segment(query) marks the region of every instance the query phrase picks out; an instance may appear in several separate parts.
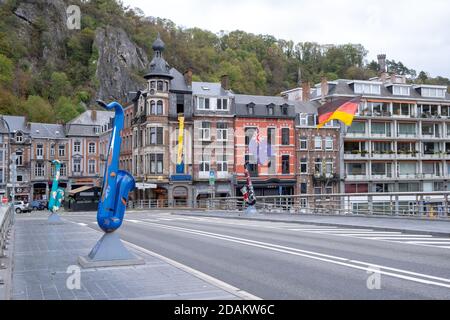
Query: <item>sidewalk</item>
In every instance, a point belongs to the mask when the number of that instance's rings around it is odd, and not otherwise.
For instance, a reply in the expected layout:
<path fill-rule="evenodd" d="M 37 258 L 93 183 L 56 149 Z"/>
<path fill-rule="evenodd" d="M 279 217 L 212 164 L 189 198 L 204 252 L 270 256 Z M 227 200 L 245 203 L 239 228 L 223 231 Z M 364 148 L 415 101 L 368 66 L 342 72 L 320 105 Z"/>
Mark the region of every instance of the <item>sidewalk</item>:
<path fill-rule="evenodd" d="M 189 213 L 179 212 L 173 214 L 217 217 L 250 220 L 256 220 L 276 222 L 283 222 L 305 224 L 325 226 L 337 226 L 357 228 L 370 228 L 385 231 L 398 231 L 406 233 L 428 234 L 438 236 L 450 236 L 450 220 L 429 220 L 405 217 L 349 216 L 310 215 L 274 213 L 261 213 L 254 215 L 247 215 L 242 212 L 218 212 L 209 211 L 207 212 L 193 212 Z"/>
<path fill-rule="evenodd" d="M 80 299 L 84 300 L 125 299 L 164 299 L 177 300 L 206 299 L 210 300 L 219 299 L 233 300 L 240 299 L 248 299 L 253 297 L 244 292 L 188 268 L 167 260 L 138 247 L 127 244 L 128 249 L 145 260 L 146 264 L 142 266 L 89 269 L 81 269 L 81 290 L 69 290 L 66 284 L 67 280 L 73 273 L 67 273 L 69 266 L 77 266 L 77 258 L 81 255 L 87 255 L 103 234 L 88 227 L 66 221 L 61 225 L 48 225 L 46 216 L 32 218 L 17 216 L 14 231 L 13 241 L 14 245 L 13 252 L 12 288 L 9 298 L 15 300 L 67 300 Z"/>

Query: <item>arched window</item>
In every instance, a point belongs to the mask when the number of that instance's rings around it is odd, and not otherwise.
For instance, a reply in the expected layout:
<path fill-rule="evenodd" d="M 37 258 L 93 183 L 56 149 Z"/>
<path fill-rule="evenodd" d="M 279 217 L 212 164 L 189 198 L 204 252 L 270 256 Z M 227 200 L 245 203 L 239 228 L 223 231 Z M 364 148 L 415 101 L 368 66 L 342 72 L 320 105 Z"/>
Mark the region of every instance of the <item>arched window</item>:
<path fill-rule="evenodd" d="M 168 92 L 169 90 L 169 82 L 167 81 L 165 81 L 165 91 Z"/>
<path fill-rule="evenodd" d="M 151 101 L 151 113 L 152 115 L 156 115 L 156 105 L 155 101 Z"/>
<path fill-rule="evenodd" d="M 163 91 L 164 90 L 163 87 L 163 81 L 158 81 L 157 86 L 157 90 L 159 91 Z"/>
<path fill-rule="evenodd" d="M 151 81 L 150 84 L 150 89 L 155 89 L 156 87 L 156 81 Z"/>
<path fill-rule="evenodd" d="M 157 103 L 157 114 L 159 115 L 163 115 L 163 103 L 160 99 Z"/>
<path fill-rule="evenodd" d="M 17 131 L 16 136 L 15 138 L 17 143 L 22 143 L 23 141 L 23 136 L 22 132 L 18 132 Z"/>

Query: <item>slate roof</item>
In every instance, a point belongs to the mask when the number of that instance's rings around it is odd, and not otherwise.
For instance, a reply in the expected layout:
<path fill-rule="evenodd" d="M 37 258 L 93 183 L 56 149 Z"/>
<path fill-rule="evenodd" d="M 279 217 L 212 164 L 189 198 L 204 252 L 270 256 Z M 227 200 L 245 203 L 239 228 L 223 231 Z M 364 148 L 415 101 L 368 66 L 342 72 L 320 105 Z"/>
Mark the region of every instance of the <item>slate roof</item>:
<path fill-rule="evenodd" d="M 171 91 L 191 92 L 192 88 L 188 86 L 187 85 L 185 81 L 184 75 L 180 73 L 177 69 L 173 68 L 171 69 L 170 70 L 170 74 L 173 78 L 171 81 L 170 87 Z"/>
<path fill-rule="evenodd" d="M 232 97 L 235 95 L 229 90 L 224 90 L 220 82 L 193 82 L 192 87 L 193 96 L 194 95 L 206 96 L 215 97 Z"/>
<path fill-rule="evenodd" d="M 235 94 L 236 115 L 237 117 L 274 118 L 295 118 L 296 113 L 295 106 L 297 102 L 287 100 L 281 97 L 275 96 L 265 96 L 245 95 Z M 268 105 L 274 105 L 274 114 L 269 116 L 268 112 Z M 248 107 L 250 104 L 254 104 L 254 114 L 248 114 Z M 287 105 L 288 109 L 288 114 L 283 116 L 281 106 L 285 106 L 283 105 Z"/>
<path fill-rule="evenodd" d="M 37 138 L 60 139 L 64 139 L 65 137 L 65 130 L 64 125 L 56 124 L 33 123 L 30 123 L 30 133 L 32 138 Z"/>
<path fill-rule="evenodd" d="M 4 115 L 3 118 L 7 121 L 11 131 L 13 133 L 17 131 L 20 131 L 25 133 L 29 133 L 30 131 L 28 126 L 27 125 L 26 118 L 22 116 L 12 116 Z M 2 133 L 8 133 L 7 127 L 6 126 L 3 121 L 0 121 L 0 129 Z"/>
<path fill-rule="evenodd" d="M 381 95 L 370 94 L 363 94 L 364 97 L 387 99 L 412 100 L 434 101 L 439 102 L 445 101 L 446 102 L 450 102 L 450 95 L 447 91 L 445 99 L 441 98 L 434 98 L 422 97 L 416 88 L 419 85 L 409 85 L 410 89 L 410 96 L 399 95 L 395 95 L 392 93 L 392 89 L 388 89 L 393 85 L 389 83 L 381 85 Z M 354 92 L 351 85 L 353 83 L 358 82 L 358 80 L 339 79 L 341 80 L 331 81 L 329 83 L 329 91 L 328 96 L 338 95 L 339 96 L 355 96 L 359 95 Z M 310 99 L 316 99 L 320 98 L 320 95 L 317 95 L 317 91 L 315 91 Z M 368 81 L 363 81 L 366 83 L 371 83 Z M 319 83 L 316 88 L 320 87 Z"/>
<path fill-rule="evenodd" d="M 85 125 L 100 126 L 109 122 L 110 121 L 109 119 L 114 117 L 115 113 L 111 111 L 96 111 L 97 115 L 96 116 L 96 121 L 92 120 L 92 114 L 93 110 L 87 110 L 74 119 L 67 123 L 70 124 L 78 124 Z"/>

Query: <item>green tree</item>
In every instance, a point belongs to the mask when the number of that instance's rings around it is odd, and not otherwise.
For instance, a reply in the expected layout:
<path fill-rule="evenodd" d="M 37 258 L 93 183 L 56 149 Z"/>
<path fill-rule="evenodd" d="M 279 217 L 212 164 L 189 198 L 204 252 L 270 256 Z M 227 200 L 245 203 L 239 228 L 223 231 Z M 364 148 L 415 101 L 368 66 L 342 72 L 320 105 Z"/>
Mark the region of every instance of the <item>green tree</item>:
<path fill-rule="evenodd" d="M 27 113 L 30 121 L 35 122 L 52 123 L 55 119 L 54 115 L 54 111 L 49 102 L 41 97 L 37 96 L 29 96 L 27 100 L 25 101 L 24 106 Z"/>
<path fill-rule="evenodd" d="M 55 105 L 56 120 L 61 121 L 65 123 L 73 119 L 79 114 L 77 110 L 77 104 L 75 103 L 69 98 L 65 96 L 61 96 L 57 101 Z"/>
<path fill-rule="evenodd" d="M 50 85 L 49 92 L 49 98 L 53 101 L 55 101 L 60 97 L 71 93 L 71 85 L 65 72 L 53 72 L 51 75 Z"/>
<path fill-rule="evenodd" d="M 13 77 L 13 72 L 14 68 L 12 60 L 11 60 L 4 55 L 0 53 L 0 84 L 5 86 L 7 87 L 11 85 Z"/>

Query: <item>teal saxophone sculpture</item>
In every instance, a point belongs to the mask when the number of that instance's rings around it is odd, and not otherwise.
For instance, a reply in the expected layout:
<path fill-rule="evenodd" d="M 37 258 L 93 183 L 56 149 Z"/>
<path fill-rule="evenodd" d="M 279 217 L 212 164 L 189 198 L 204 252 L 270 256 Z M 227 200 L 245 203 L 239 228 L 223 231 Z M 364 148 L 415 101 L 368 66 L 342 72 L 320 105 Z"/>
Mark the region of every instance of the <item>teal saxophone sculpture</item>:
<path fill-rule="evenodd" d="M 113 102 L 108 105 L 102 101 L 97 101 L 99 105 L 108 110 L 114 110 L 115 114 L 114 123 L 111 135 L 104 175 L 102 193 L 98 208 L 97 217 L 97 221 L 100 228 L 107 233 L 111 233 L 117 230 L 122 225 L 129 193 L 135 188 L 135 181 L 132 175 L 125 171 L 119 169 L 119 165 L 120 149 L 122 140 L 121 135 L 124 125 L 124 113 L 123 108 L 118 102 Z"/>
<path fill-rule="evenodd" d="M 54 160 L 50 162 L 55 166 L 55 174 L 52 185 L 52 188 L 48 205 L 48 209 L 52 214 L 56 214 L 56 212 L 61 208 L 63 197 L 64 199 L 64 189 L 60 188 L 59 187 L 59 182 L 61 166 L 61 162 L 58 160 Z"/>

